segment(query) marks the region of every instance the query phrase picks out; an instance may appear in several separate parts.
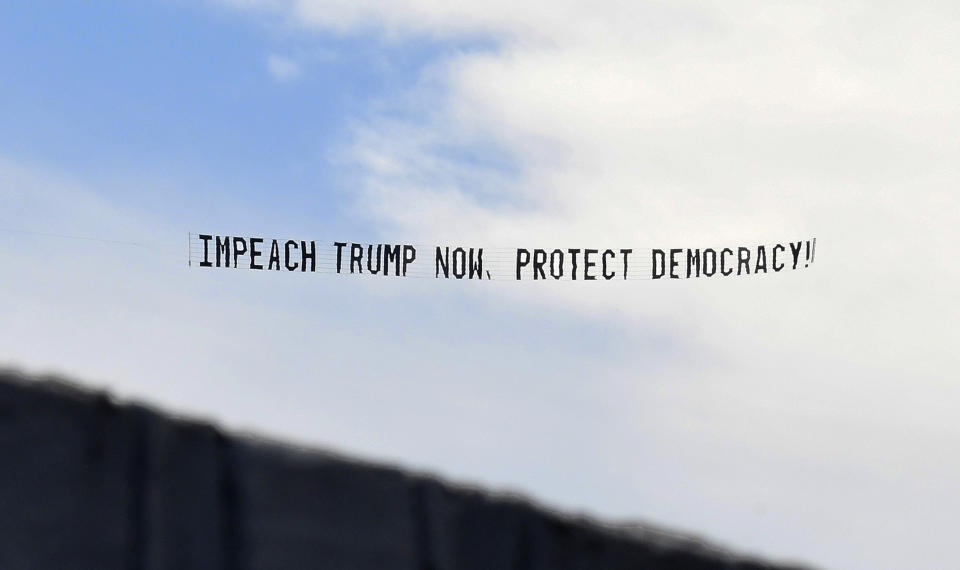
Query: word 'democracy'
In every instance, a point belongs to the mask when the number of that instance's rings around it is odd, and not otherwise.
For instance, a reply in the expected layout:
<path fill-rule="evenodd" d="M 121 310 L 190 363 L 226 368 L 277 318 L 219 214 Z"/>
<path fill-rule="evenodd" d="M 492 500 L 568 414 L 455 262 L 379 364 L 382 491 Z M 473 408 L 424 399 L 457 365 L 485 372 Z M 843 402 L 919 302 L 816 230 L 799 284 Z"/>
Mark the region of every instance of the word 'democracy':
<path fill-rule="evenodd" d="M 809 267 L 815 261 L 816 239 L 789 241 L 747 246 L 688 248 L 651 248 L 621 247 L 614 248 L 568 247 L 563 248 L 430 246 L 407 244 L 285 239 L 207 234 L 189 234 L 189 265 L 198 267 L 241 269 L 287 273 L 319 273 L 380 277 L 408 277 L 457 280 L 588 281 L 683 279 L 780 273 Z"/>

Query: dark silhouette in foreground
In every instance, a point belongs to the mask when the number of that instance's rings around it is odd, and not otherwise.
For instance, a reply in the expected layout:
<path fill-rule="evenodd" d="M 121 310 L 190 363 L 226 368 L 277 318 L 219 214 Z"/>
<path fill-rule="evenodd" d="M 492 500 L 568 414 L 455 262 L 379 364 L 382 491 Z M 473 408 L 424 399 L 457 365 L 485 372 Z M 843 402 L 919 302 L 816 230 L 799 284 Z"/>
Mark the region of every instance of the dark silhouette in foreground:
<path fill-rule="evenodd" d="M 391 468 L 361 463 L 330 454 L 226 435 L 210 424 L 175 419 L 137 404 L 116 404 L 107 394 L 88 391 L 55 379 L 35 378 L 0 369 L 0 568 L 7 570 L 213 570 L 407 569 L 411 570 L 714 569 L 783 568 L 731 554 L 691 538 L 639 526 L 614 527 L 552 513 L 515 498 L 490 495 Z"/>

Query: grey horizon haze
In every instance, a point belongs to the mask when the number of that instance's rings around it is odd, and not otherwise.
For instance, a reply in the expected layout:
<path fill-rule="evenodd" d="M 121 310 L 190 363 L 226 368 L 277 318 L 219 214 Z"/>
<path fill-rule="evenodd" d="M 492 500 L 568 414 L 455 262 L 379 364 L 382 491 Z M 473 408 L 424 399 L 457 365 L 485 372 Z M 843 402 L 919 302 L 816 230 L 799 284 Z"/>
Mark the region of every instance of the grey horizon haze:
<path fill-rule="evenodd" d="M 208 418 L 239 429 L 439 473 L 445 477 L 523 493 L 554 507 L 613 520 L 643 520 L 700 534 L 736 550 L 838 570 L 960 567 L 953 527 L 960 504 L 960 384 L 956 241 L 960 238 L 960 9 L 952 2 L 768 2 L 491 2 L 464 4 L 414 1 L 242 0 L 195 3 L 146 0 L 120 6 L 54 7 L 12 2 L 0 10 L 0 365 L 59 372 L 175 412 Z M 187 266 L 187 233 L 199 231 L 228 235 L 500 247 L 704 247 L 817 238 L 817 262 L 802 270 L 718 279 L 484 282 L 437 279 L 373 279 L 295 272 L 203 270 Z"/>

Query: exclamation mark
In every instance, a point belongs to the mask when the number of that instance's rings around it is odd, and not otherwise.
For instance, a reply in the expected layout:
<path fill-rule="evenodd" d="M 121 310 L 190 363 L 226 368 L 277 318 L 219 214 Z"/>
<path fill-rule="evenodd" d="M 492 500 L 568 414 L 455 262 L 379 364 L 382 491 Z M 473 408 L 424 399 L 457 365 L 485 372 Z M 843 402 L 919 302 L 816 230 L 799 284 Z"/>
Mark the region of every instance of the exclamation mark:
<path fill-rule="evenodd" d="M 809 240 L 805 242 L 806 244 L 806 249 L 805 247 L 806 256 L 805 254 L 806 260 L 805 267 L 809 267 L 809 264 L 811 260 L 811 243 Z"/>

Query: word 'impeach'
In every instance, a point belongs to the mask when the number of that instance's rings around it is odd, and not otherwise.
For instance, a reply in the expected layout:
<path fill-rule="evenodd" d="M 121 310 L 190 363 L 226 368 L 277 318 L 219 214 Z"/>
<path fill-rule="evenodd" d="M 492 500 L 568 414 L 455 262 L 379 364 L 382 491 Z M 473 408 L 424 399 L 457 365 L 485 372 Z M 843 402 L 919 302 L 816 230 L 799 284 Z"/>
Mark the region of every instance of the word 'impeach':
<path fill-rule="evenodd" d="M 816 239 L 747 246 L 692 248 L 506 248 L 472 247 L 281 239 L 203 234 L 189 234 L 189 265 L 207 268 L 243 268 L 263 271 L 430 278 L 436 279 L 537 281 L 541 280 L 598 281 L 637 279 L 677 279 L 775 273 L 809 267 L 815 261 Z"/>

